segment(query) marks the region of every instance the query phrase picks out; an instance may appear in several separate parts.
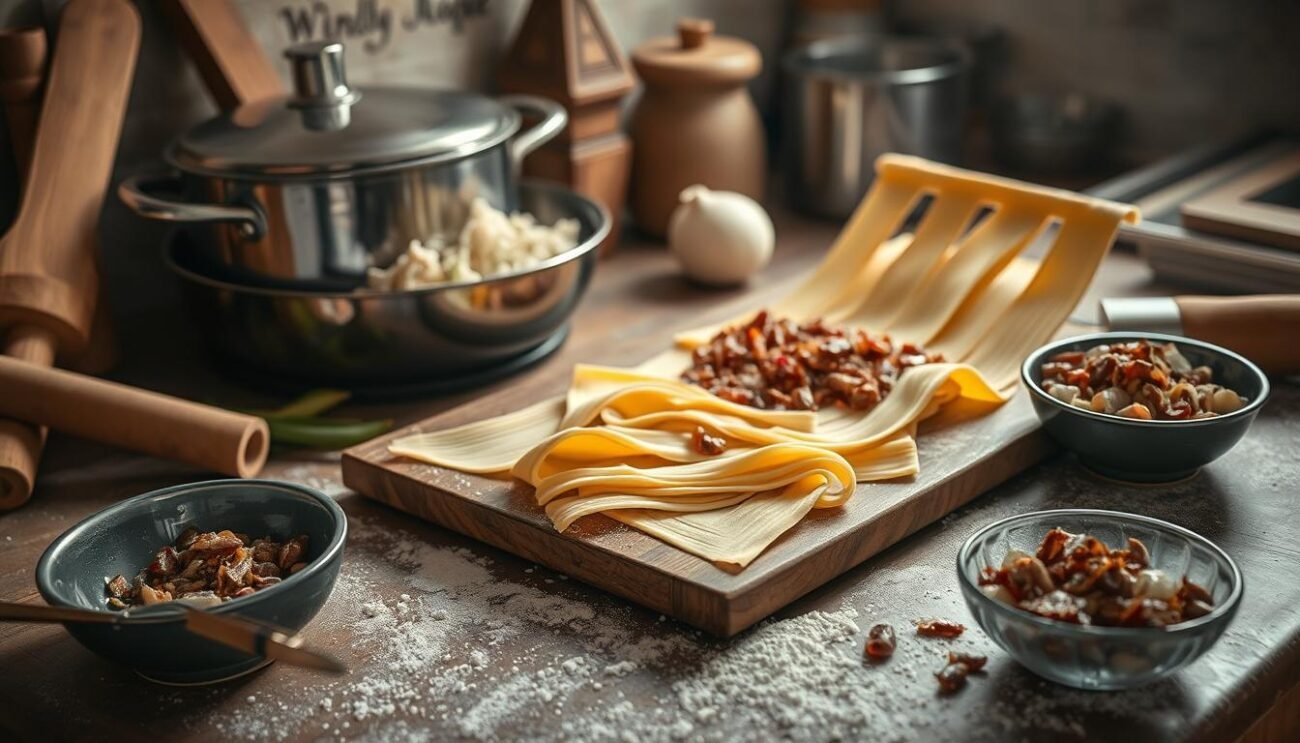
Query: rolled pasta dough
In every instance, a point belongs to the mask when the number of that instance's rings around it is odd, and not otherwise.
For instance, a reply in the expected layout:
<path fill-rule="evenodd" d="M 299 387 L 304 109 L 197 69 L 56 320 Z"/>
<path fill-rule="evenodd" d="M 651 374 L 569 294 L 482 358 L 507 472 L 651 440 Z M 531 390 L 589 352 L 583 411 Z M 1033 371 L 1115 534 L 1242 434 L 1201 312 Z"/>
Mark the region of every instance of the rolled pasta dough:
<path fill-rule="evenodd" d="M 677 335 L 677 346 L 634 369 L 577 365 L 568 394 L 498 418 L 398 439 L 390 448 L 393 453 L 468 472 L 514 476 L 534 486 L 538 502 L 561 532 L 585 516 L 601 513 L 710 561 L 744 567 L 814 508 L 835 508 L 853 496 L 857 483 L 913 475 L 918 471 L 915 424 L 959 397 L 997 406 L 1014 391 L 1020 361 L 1054 332 L 1082 296 L 1121 222 L 1138 219 L 1133 207 L 965 171 L 905 156 L 883 155 L 877 162 L 877 180 L 821 264 L 788 296 L 773 305 L 770 313 L 803 322 L 820 317 L 925 344 L 952 361 L 907 369 L 885 400 L 867 414 L 831 408 L 816 412 L 761 410 L 731 403 L 676 379 L 690 359 L 684 351 L 708 340 L 721 326 L 715 325 Z M 697 427 L 724 439 L 728 448 L 718 456 L 697 453 L 689 442 Z M 1034 237 L 1053 227 L 1057 232 L 1046 255 L 1036 262 L 1018 255 Z M 902 232 L 903 221 L 928 194 L 931 202 L 915 232 Z"/>

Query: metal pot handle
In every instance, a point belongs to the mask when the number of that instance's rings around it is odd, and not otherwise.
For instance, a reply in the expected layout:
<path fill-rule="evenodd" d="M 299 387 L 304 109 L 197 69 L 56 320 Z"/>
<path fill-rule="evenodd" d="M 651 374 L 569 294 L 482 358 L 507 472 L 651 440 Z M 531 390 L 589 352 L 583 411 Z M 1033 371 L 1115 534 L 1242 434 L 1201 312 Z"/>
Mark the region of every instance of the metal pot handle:
<path fill-rule="evenodd" d="M 508 144 L 512 168 L 516 176 L 521 172 L 523 160 L 527 155 L 559 134 L 568 123 L 568 116 L 566 111 L 560 104 L 545 98 L 527 95 L 512 94 L 500 96 L 499 101 L 518 110 L 522 113 L 538 113 L 542 118 L 540 122 L 516 135 Z"/>
<path fill-rule="evenodd" d="M 259 210 L 251 206 L 237 205 L 199 204 L 162 198 L 149 192 L 165 186 L 172 191 L 178 190 L 180 179 L 170 175 L 137 175 L 126 178 L 119 186 L 117 192 L 121 201 L 139 216 L 156 220 L 186 223 L 237 223 L 240 234 L 247 240 L 256 240 L 263 236 L 266 230 L 265 219 Z"/>

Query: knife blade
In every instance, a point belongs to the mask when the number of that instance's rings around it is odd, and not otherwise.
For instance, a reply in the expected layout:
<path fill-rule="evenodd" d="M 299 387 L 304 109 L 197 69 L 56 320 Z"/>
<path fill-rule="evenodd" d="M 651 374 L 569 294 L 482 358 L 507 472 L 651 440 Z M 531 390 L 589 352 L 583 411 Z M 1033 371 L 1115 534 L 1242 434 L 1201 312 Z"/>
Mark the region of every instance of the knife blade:
<path fill-rule="evenodd" d="M 334 674 L 347 673 L 347 666 L 334 657 L 322 652 L 305 648 L 301 636 L 291 634 L 273 626 L 242 617 L 232 617 L 211 613 L 198 608 L 186 606 L 186 628 L 193 633 L 235 648 L 252 655 L 258 655 L 296 666 L 318 670 Z"/>

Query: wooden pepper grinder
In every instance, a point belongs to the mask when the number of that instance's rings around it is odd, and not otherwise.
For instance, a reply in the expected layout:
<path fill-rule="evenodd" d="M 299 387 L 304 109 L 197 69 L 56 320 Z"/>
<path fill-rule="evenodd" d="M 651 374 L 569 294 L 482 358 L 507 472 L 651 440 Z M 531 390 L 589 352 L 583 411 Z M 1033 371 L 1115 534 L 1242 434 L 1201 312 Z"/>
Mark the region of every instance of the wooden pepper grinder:
<path fill-rule="evenodd" d="M 649 233 L 663 238 L 682 189 L 699 183 L 713 190 L 735 191 L 761 201 L 766 181 L 766 155 L 763 126 L 745 84 L 762 70 L 762 57 L 754 45 L 735 37 L 715 36 L 713 22 L 702 19 L 683 19 L 678 22 L 678 37 L 655 37 L 633 50 L 632 62 L 646 88 L 631 118 L 630 129 L 634 147 L 631 207 L 637 225 Z"/>
<path fill-rule="evenodd" d="M 612 219 L 610 235 L 601 246 L 601 255 L 607 255 L 618 241 L 622 213 L 626 199 L 631 158 L 631 144 L 619 127 L 619 108 L 622 98 L 635 87 L 629 66 L 593 0 L 534 0 L 497 76 L 503 92 L 534 94 L 562 103 L 569 115 L 569 124 L 562 133 L 525 159 L 524 174 L 562 182 L 605 205 Z"/>

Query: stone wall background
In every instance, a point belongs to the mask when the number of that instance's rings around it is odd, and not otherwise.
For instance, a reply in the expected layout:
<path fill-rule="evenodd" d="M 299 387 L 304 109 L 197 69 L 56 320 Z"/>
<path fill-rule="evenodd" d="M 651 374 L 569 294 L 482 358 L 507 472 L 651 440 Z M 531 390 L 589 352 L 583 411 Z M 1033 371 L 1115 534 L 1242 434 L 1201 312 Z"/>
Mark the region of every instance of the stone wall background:
<path fill-rule="evenodd" d="M 1128 161 L 1146 161 L 1211 140 L 1231 136 L 1264 125 L 1300 129 L 1300 2 L 1291 0 L 902 0 L 892 6 L 896 22 L 936 32 L 963 33 L 986 28 L 1000 28 L 1005 35 L 1007 56 L 1003 86 L 1012 91 L 1078 91 L 1117 103 L 1124 109 L 1127 123 L 1122 153 Z"/>

